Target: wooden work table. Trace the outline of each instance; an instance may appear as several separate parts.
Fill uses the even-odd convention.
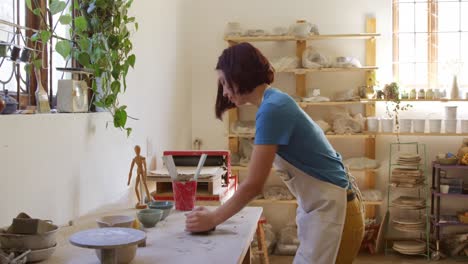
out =
[[[173,210],[165,220],[160,222],[153,228],[143,229],[147,236],[146,247],[138,248],[135,259],[130,263],[135,264],[152,263],[190,263],[194,264],[201,263],[250,263],[250,245],[255,233],[262,211],[262,207],[247,207],[221,225],[217,226],[216,230],[207,235],[194,235],[184,231],[185,225],[185,216],[183,212]],[[128,209],[114,211],[88,217],[86,221],[80,220],[72,226],[60,230],[58,236],[58,247],[52,257],[41,263],[54,264],[98,264],[99,262],[94,250],[76,247],[68,243],[68,238],[74,233],[79,231],[98,227],[93,219],[103,215],[131,215],[136,217],[137,210]],[[207,207],[211,210],[216,207]]]

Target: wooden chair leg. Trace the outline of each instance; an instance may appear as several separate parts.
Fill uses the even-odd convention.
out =
[[[266,242],[265,239],[265,235],[263,227],[263,223],[267,221],[264,219],[262,219],[258,222],[256,231],[257,237],[258,252],[260,255],[260,259],[262,264],[269,264],[269,259],[268,255]]]

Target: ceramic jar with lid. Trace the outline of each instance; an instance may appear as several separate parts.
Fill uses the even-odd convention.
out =
[[[4,104],[4,108],[2,112],[1,110],[1,114],[11,114],[16,112],[18,103],[17,102],[14,98],[8,95],[8,90],[4,90],[4,94],[5,95],[1,96],[1,100],[2,100]]]

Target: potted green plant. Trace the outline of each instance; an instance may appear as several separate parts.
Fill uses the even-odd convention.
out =
[[[65,25],[73,25],[70,31],[71,39],[60,37],[55,34],[53,25],[49,23],[36,34],[35,40],[46,42],[52,37],[58,38],[54,49],[66,59],[74,58],[83,67],[91,71],[93,75],[92,82],[92,88],[94,95],[94,105],[112,113],[114,127],[126,130],[128,136],[133,130],[126,125],[128,116],[126,110],[127,106],[119,103],[118,96],[125,92],[127,87],[126,78],[130,67],[133,68],[137,57],[132,53],[133,45],[130,39],[130,35],[133,30],[138,30],[138,24],[128,12],[134,0],[68,0],[68,2],[57,0],[50,0],[45,12],[31,6],[31,2],[36,0],[26,0],[28,7],[37,15],[42,17],[55,15],[60,13],[59,22]],[[70,9],[76,15],[63,14],[70,1],[72,4]]]

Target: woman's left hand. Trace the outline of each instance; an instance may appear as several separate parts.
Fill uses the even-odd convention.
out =
[[[216,225],[214,213],[210,211],[206,208],[201,206],[196,208],[191,212],[187,214],[186,215],[186,231],[193,232],[203,232],[212,230]]]

